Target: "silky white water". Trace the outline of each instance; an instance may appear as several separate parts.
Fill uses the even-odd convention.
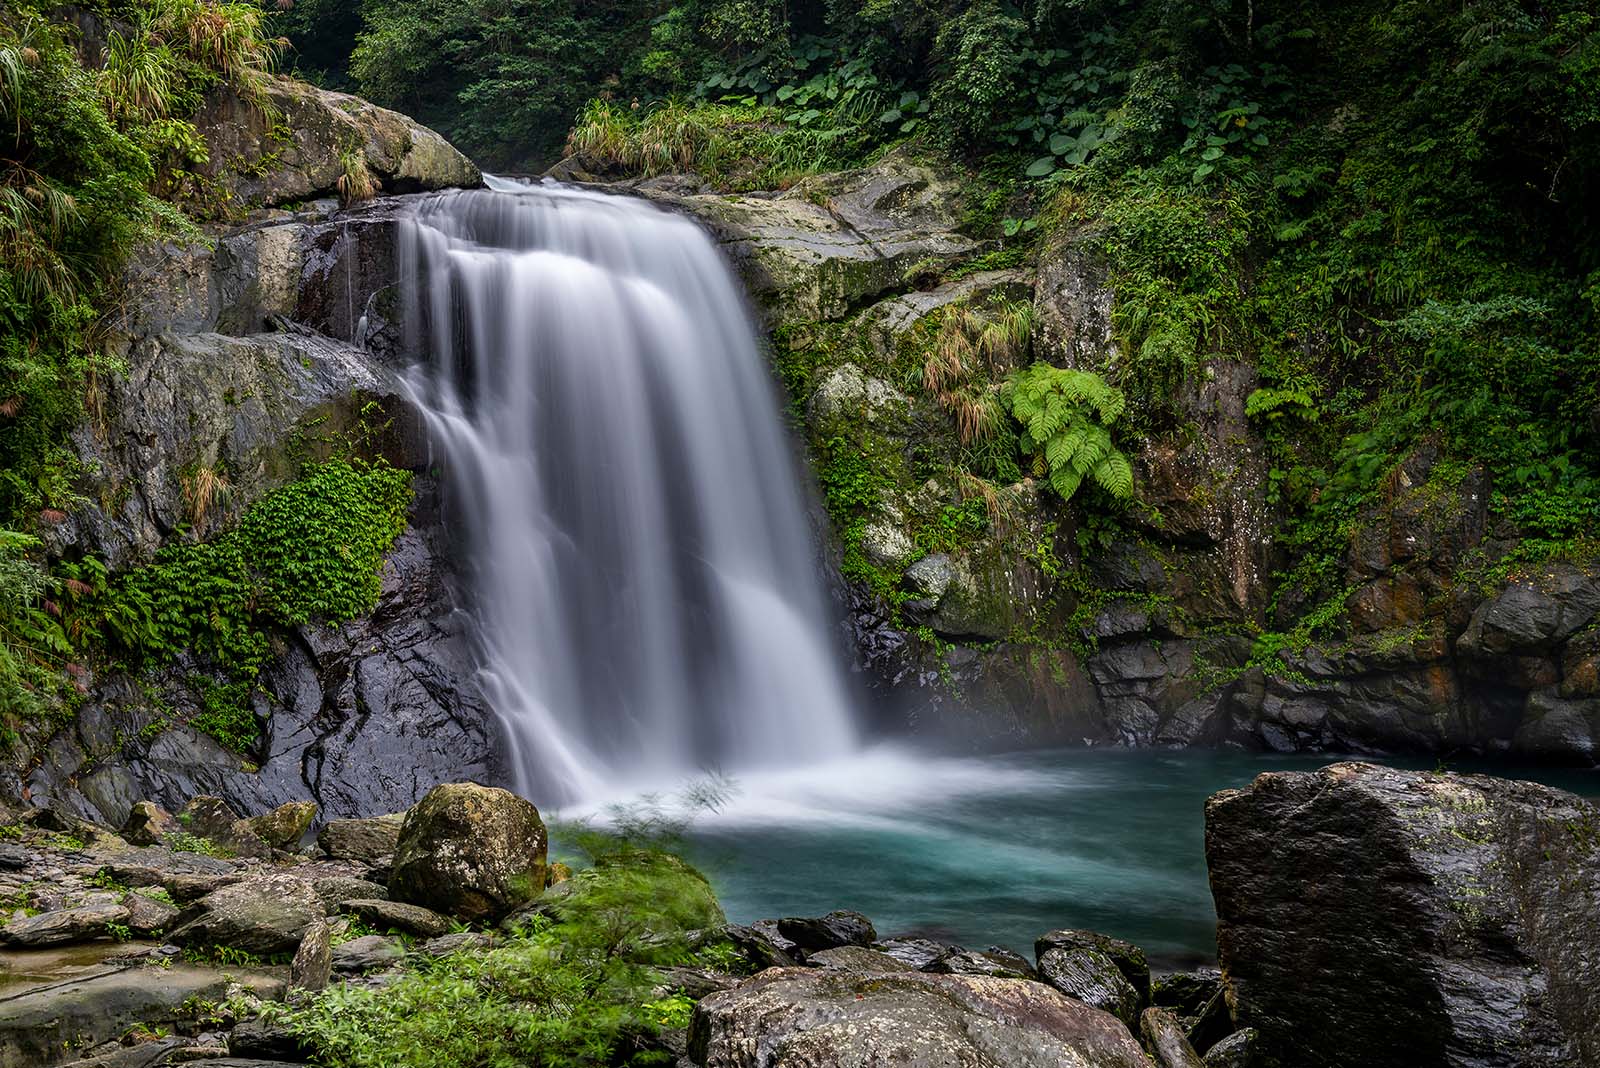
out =
[[[424,200],[402,229],[400,252],[411,344],[423,358],[410,384],[427,419],[460,530],[469,578],[468,603],[482,641],[484,691],[506,730],[506,763],[518,791],[541,802],[567,802],[680,780],[708,767],[734,772],[831,758],[857,743],[845,673],[831,637],[800,477],[783,430],[776,393],[740,288],[710,239],[697,225],[638,199],[494,180],[490,190],[446,194]]]

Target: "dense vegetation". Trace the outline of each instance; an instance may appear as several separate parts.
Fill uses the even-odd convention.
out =
[[[1567,552],[1600,521],[1600,248],[1591,237],[1600,196],[1600,18],[1584,0],[1311,4],[1301,0],[1026,0],[683,0],[649,3],[523,0],[480,19],[471,3],[374,0],[336,20],[349,52],[327,53],[332,4],[302,2],[296,10],[304,57],[383,101],[414,108],[494,165],[548,161],[576,115],[570,145],[593,163],[644,173],[696,168],[727,188],[785,185],[799,175],[859,162],[901,141],[960,166],[973,178],[972,226],[1016,245],[1075,230],[1112,264],[1119,363],[1102,371],[1128,398],[1122,433],[1182,435],[1173,398],[1215,358],[1251,360],[1262,377],[1249,409],[1271,447],[1271,501],[1289,517],[1279,533],[1294,567],[1281,586],[1279,622],[1331,617],[1343,593],[1338,553],[1398,459],[1427,438],[1456,462],[1491,472],[1496,514],[1524,537],[1524,553]]]

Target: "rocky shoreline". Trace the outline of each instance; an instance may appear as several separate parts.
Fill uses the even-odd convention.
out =
[[[651,996],[681,1003],[685,1016],[634,1029],[629,1050],[688,1068],[767,1068],[859,1064],[1080,1066],[1597,1065],[1600,1053],[1600,808],[1578,797],[1531,783],[1342,763],[1313,772],[1269,772],[1208,802],[1206,848],[1218,914],[1219,968],[1153,975],[1142,948],[1089,930],[1043,932],[1030,959],[1003,947],[963,948],[909,933],[880,932],[859,912],[727,924],[703,880],[679,861],[664,861],[695,890],[687,913],[630,927],[610,952],[643,962],[670,938],[695,951],[687,963],[650,966]],[[0,931],[0,1067],[128,1068],[187,1063],[213,1068],[346,1062],[296,1016],[326,989],[381,990],[444,962],[499,952],[547,925],[647,854],[622,852],[576,872],[547,858],[545,826],[532,805],[503,790],[457,783],[436,788],[404,814],[323,823],[309,801],[243,819],[216,797],[195,797],[178,815],[141,801],[118,833],[52,808],[11,814],[0,832],[0,885],[10,916]]]

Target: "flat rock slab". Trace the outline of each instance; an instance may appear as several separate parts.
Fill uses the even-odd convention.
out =
[[[45,912],[12,920],[0,929],[0,941],[21,946],[44,946],[92,941],[110,936],[109,924],[123,924],[129,919],[129,908],[113,903],[98,903]]]
[[[381,931],[396,930],[427,939],[438,938],[451,933],[455,925],[451,919],[424,907],[383,899],[354,899],[345,901],[339,907],[341,911],[352,914]]]
[[[265,972],[220,971],[187,965],[174,965],[169,968],[130,968],[38,987],[12,997],[0,998],[0,1068],[41,1068],[68,1060],[69,1052],[116,1039],[137,1023],[157,1025],[173,1022],[181,1006],[191,998],[221,1001],[231,982],[239,982],[259,996],[271,998],[281,995],[283,981]]]
[[[1149,1060],[1126,1027],[1115,1017],[1068,998],[1039,983],[1023,980],[902,972],[868,975],[829,970],[770,968],[735,989],[706,997],[698,1006],[690,1029],[690,1059],[706,1068],[860,1068],[872,1065],[894,1065],[898,1068],[972,1068],[981,1064],[1014,1068],[1149,1068]]]

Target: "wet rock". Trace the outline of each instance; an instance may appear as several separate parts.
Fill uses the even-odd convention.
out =
[[[221,797],[202,795],[191,799],[176,819],[186,832],[205,839],[224,850],[237,856],[264,859],[271,858],[271,846],[256,833],[252,824],[242,818]]]
[[[302,936],[290,965],[290,988],[315,991],[323,989],[330,983],[332,964],[332,939],[330,926],[319,918],[309,925]]]
[[[1120,1021],[1039,984],[1026,981],[910,972],[870,975],[820,969],[771,969],[731,990],[709,996],[697,1005],[690,1032],[689,1057],[704,1068],[766,1068],[773,1065],[802,1064],[816,1068],[893,1064],[930,1068],[966,1068],[973,1065],[1004,1065],[1008,1068],[1060,1068],[1068,1065],[1101,1068],[1148,1068],[1144,1053]]]
[[[346,876],[327,876],[311,880],[313,888],[322,901],[329,915],[336,913],[344,902],[361,899],[370,900],[387,898],[388,892],[383,885],[363,879]]]
[[[1536,1065],[1600,1063],[1600,854],[1600,811],[1590,802],[1534,783],[1404,771],[1346,762],[1316,772],[1263,774],[1247,789],[1219,793],[1207,804],[1207,854],[1219,919],[1219,953],[1238,1024],[1259,1031],[1264,1054],[1308,1068],[1359,1063],[1372,1068],[1517,1064]]]
[[[392,897],[472,921],[495,921],[538,896],[545,886],[546,838],[545,826],[533,804],[507,791],[464,782],[437,786],[408,812],[401,830],[388,886]]]
[[[294,951],[310,926],[325,917],[322,902],[308,883],[289,874],[252,875],[208,893],[183,911],[179,925],[168,934],[171,940],[181,945],[221,945],[263,956]]]
[[[1203,1062],[1187,1039],[1184,1028],[1174,1015],[1163,1008],[1153,1007],[1145,1010],[1140,1016],[1139,1025],[1141,1036],[1160,1068],[1203,1068]]]
[[[294,849],[312,825],[317,813],[315,801],[289,801],[279,806],[266,814],[248,819],[246,823],[252,833],[274,848],[287,850]]]
[[[0,929],[0,940],[15,946],[37,947],[89,941],[110,936],[109,924],[125,924],[129,917],[129,910],[121,904],[101,902],[14,918]]]
[[[323,852],[331,859],[349,861],[371,866],[390,862],[395,854],[405,814],[397,813],[369,818],[331,820],[318,834],[317,841]]]
[[[958,947],[924,938],[895,938],[874,943],[873,948],[910,965],[917,970],[926,970],[929,965],[952,952],[958,951]]]
[[[844,946],[870,947],[876,939],[876,933],[869,919],[860,913],[847,910],[838,910],[821,917],[810,918],[792,917],[778,920],[778,931],[806,953]]]
[[[260,1018],[241,1021],[230,1033],[228,1039],[229,1055],[236,1058],[255,1058],[272,1062],[308,1059],[312,1053],[286,1025]]]
[[[1035,947],[1036,956],[1041,959],[1048,950],[1078,948],[1095,950],[1112,960],[1138,994],[1141,1001],[1150,1001],[1151,978],[1146,955],[1143,949],[1131,943],[1092,931],[1075,929],[1063,929],[1050,932],[1036,940]]]
[[[729,925],[725,932],[727,936],[756,970],[772,967],[793,967],[799,962],[789,949],[798,948],[786,939],[777,940],[775,927],[770,934],[753,925]]]
[[[1262,1063],[1257,1054],[1259,1043],[1258,1033],[1253,1029],[1246,1028],[1221,1039],[1205,1054],[1204,1061],[1206,1068],[1259,1068]]]
[[[945,954],[926,966],[922,970],[939,974],[981,975],[998,978],[1035,979],[1039,976],[1033,965],[1016,953],[995,947],[983,952],[961,950]]]
[[[876,950],[856,945],[849,945],[818,951],[807,955],[806,963],[811,966],[863,973],[887,973],[916,970],[909,964]]]
[[[167,968],[136,968],[59,982],[0,1000],[0,1068],[35,1068],[61,1061],[65,1050],[90,1048],[118,1039],[135,1024],[168,1028],[197,1000],[222,1003],[235,983],[243,983],[247,992],[268,997],[281,995],[282,983],[272,979],[248,974],[231,975],[179,963]]]
[[[1206,968],[1194,971],[1173,973],[1152,977],[1150,1000],[1153,1005],[1170,1009],[1178,1016],[1196,1017],[1202,1012],[1207,1004],[1219,991],[1221,983],[1220,969]]]
[[[340,911],[352,914],[374,927],[386,931],[392,929],[424,938],[436,938],[450,933],[455,924],[451,919],[429,909],[385,899],[355,899],[344,901],[339,907]]]
[[[170,834],[181,829],[174,816],[153,802],[141,801],[135,804],[121,829],[121,835],[132,844],[138,846],[156,846]]]
[[[398,963],[405,957],[405,951],[397,939],[376,935],[370,935],[356,938],[332,947],[332,970],[341,974],[360,973],[382,969]]]
[[[133,890],[124,897],[122,903],[128,913],[125,924],[136,937],[150,937],[160,934],[176,922],[180,913],[178,908]]]
[[[436,958],[463,952],[484,950],[494,947],[495,941],[492,936],[480,932],[464,931],[431,938],[415,946],[415,952],[422,956]]]
[[[1116,1016],[1131,1028],[1137,1025],[1141,1001],[1138,993],[1113,960],[1098,950],[1085,948],[1051,948],[1041,954],[1038,961],[1038,972],[1042,981],[1069,997]]]

